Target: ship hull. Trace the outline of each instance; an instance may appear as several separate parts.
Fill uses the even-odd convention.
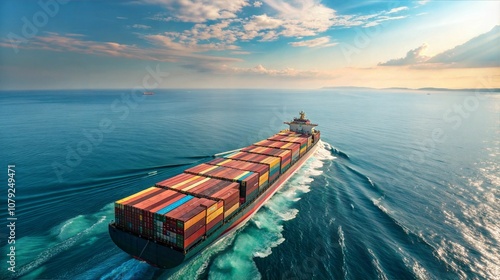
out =
[[[256,212],[273,196],[294,173],[298,171],[301,167],[314,153],[318,146],[319,139],[306,153],[285,172],[279,176],[277,180],[251,203],[243,208],[226,223],[207,237],[201,242],[186,252],[180,251],[172,247],[157,243],[153,240],[149,240],[135,234],[117,228],[113,223],[109,224],[109,234],[114,243],[121,249],[135,258],[146,262],[154,266],[162,268],[172,268],[177,266],[194,256],[217,240],[233,232],[244,225],[252,216]]]

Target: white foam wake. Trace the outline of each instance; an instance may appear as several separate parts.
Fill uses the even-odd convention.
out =
[[[35,236],[27,236],[16,240],[16,247],[22,248],[23,253],[16,259],[18,268],[16,273],[16,277],[24,276],[29,278],[34,277],[44,269],[42,265],[61,253],[75,246],[85,244],[90,244],[96,240],[98,234],[103,234],[106,230],[106,222],[113,211],[113,204],[109,204],[104,207],[98,212],[93,214],[77,216],[63,222],[49,230],[48,234]]]
[[[232,246],[225,249],[225,252],[216,256],[209,269],[209,279],[259,279],[261,277],[253,258],[265,258],[272,255],[273,249],[286,241],[283,235],[284,223],[297,218],[301,214],[294,206],[300,199],[305,194],[311,191],[311,185],[314,180],[314,177],[322,175],[322,169],[326,161],[330,161],[334,159],[328,147],[328,143],[320,142],[315,154],[307,161],[297,173],[292,176],[279,192],[276,193],[265,205],[262,209],[251,218],[251,222],[236,235]]]

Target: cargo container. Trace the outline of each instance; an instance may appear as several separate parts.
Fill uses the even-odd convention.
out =
[[[282,131],[268,139],[260,141],[244,149],[190,168],[184,173],[162,181],[151,187],[116,201],[115,206],[115,221],[109,224],[109,233],[114,243],[124,251],[141,260],[162,268],[172,268],[195,255],[222,236],[232,232],[248,221],[251,217],[306,161],[314,152],[320,139],[320,132],[313,129],[316,125],[305,118],[305,114],[301,112],[300,117],[285,123],[289,125],[289,130]]]
[[[239,160],[257,163],[263,163],[268,165],[269,167],[269,174],[270,178],[269,181],[272,181],[272,176],[276,174],[277,170],[279,176],[280,162],[280,157],[262,155],[258,154],[251,153],[245,152],[239,152],[237,153],[226,156],[226,158],[234,159]]]
[[[269,165],[251,162],[223,158],[219,158],[206,163],[209,164],[216,165],[234,168],[236,169],[255,172],[259,174],[259,191],[267,187],[269,175]]]
[[[272,140],[266,140],[268,139],[260,141],[254,144],[256,146],[268,147],[275,148],[283,149],[291,151],[292,155],[292,161],[296,161],[297,160],[299,156],[300,144],[291,142],[276,141]]]
[[[280,172],[283,173],[290,167],[292,157],[291,156],[291,151],[284,149],[274,148],[268,147],[256,146],[252,145],[241,150],[249,153],[253,153],[273,156],[280,157],[280,164],[281,168]]]
[[[185,172],[195,175],[206,176],[210,178],[230,181],[239,183],[240,197],[245,198],[251,193],[258,188],[259,184],[259,174],[255,172],[247,171],[230,167],[214,165],[206,164],[201,164],[199,165],[185,170]]]

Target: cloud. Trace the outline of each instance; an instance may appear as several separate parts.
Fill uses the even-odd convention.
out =
[[[206,0],[142,0],[146,3],[163,5],[168,11],[154,15],[149,19],[164,21],[186,21],[203,24],[207,21],[218,21],[227,24],[218,30],[218,34],[210,37],[219,40],[230,40],[229,43],[252,40],[265,41],[272,41],[284,37],[293,37],[300,38],[317,36],[333,27],[351,27],[358,26],[369,27],[378,25],[385,21],[402,19],[407,16],[394,16],[392,15],[409,8],[404,6],[368,15],[337,15],[335,10],[324,5],[318,0],[294,0],[290,1],[280,0],[268,0],[256,1],[250,4],[245,0],[220,0],[216,1]],[[266,13],[242,17],[242,9],[246,6],[261,6],[264,2],[266,6]],[[193,29],[180,32],[195,37],[195,41],[200,40],[196,25]],[[218,36],[224,34],[225,38]],[[229,13],[223,15],[224,11]],[[210,26],[218,23],[211,23]]]
[[[171,17],[163,17],[164,20],[175,20],[185,22],[192,22],[199,23],[211,20],[216,20],[233,18],[237,17],[237,13],[241,11],[242,8],[250,4],[245,0],[219,0],[215,1],[211,0],[143,0],[143,3],[150,4],[158,4],[163,6],[171,13]],[[158,20],[162,19],[162,15],[157,15]]]
[[[133,27],[131,28],[142,29],[150,29],[151,27],[151,26],[139,24],[135,24],[131,26]]]
[[[386,14],[390,14],[397,13],[401,11],[408,10],[409,8],[405,6],[400,7],[394,8],[390,10],[387,12],[386,13]]]
[[[434,63],[456,67],[500,67],[500,25],[497,25],[490,31],[473,38],[465,43],[437,55],[428,60],[427,63]]]
[[[326,36],[325,37],[321,37],[310,40],[301,41],[297,42],[293,42],[289,43],[291,45],[295,47],[311,47],[309,48],[316,47],[329,47],[337,45],[339,43],[329,43],[330,41],[330,37]]]
[[[251,52],[243,51],[233,51],[230,53],[237,55],[246,55],[251,54]]]
[[[241,74],[248,74],[262,76],[278,77],[289,78],[320,78],[318,79],[327,78],[331,78],[333,77],[330,73],[321,71],[313,70],[300,70],[292,68],[278,69],[271,69],[267,68],[260,64],[256,66],[249,68],[229,67],[225,65],[220,71],[228,73],[240,75]]]
[[[261,15],[256,15],[251,17],[251,18],[243,27],[245,31],[257,31],[273,29],[279,28],[284,22],[280,19],[270,17],[265,14]]]
[[[149,38],[157,41],[162,46],[154,48],[140,48],[134,45],[130,45],[113,42],[104,42],[85,40],[78,36],[61,35],[56,33],[51,33],[46,36],[38,36],[33,38],[25,44],[19,46],[19,48],[28,49],[35,49],[59,52],[68,52],[115,57],[120,57],[143,60],[180,63],[182,65],[188,63],[197,63],[206,68],[217,66],[210,66],[227,63],[241,62],[241,59],[201,54],[199,52],[221,48],[219,46],[208,44],[201,47],[199,46],[186,47],[186,46],[169,40],[168,36]],[[10,47],[9,41],[0,41],[0,46],[6,47]]]
[[[209,25],[202,23],[195,24],[192,28],[181,32],[168,32],[157,34],[143,35],[143,38],[156,45],[173,49],[182,50],[188,50],[192,52],[218,51],[229,50],[237,50],[240,48],[233,44],[245,34],[232,25],[232,20],[224,20],[217,23]]]
[[[262,6],[263,3],[260,1],[256,1],[253,3],[253,7],[257,7],[257,8]]]
[[[172,32],[168,34],[168,32],[164,34],[150,35],[146,35],[143,37],[155,45],[156,45],[162,48],[166,48],[167,49],[193,53],[202,52],[213,51],[234,50],[238,50],[240,47],[234,45],[228,44],[224,42],[215,42],[199,43],[195,38],[191,38],[179,33]],[[207,39],[212,37],[211,33],[206,33]],[[200,36],[204,36],[204,34],[200,34]]]
[[[387,16],[378,16],[372,21],[368,22],[363,25],[364,28],[376,26],[380,24],[385,21],[396,20],[403,19],[407,17],[408,16],[393,16],[395,17]]]
[[[417,48],[409,51],[410,52],[407,52],[406,56],[402,58],[392,59],[384,63],[380,63],[377,65],[382,66],[395,66],[412,65],[425,62],[429,57],[423,55],[428,46],[428,45],[424,43],[424,44]]]
[[[279,14],[276,16],[284,21],[282,35],[287,37],[314,36],[319,33],[324,32],[334,25],[335,10],[325,6],[318,1],[312,0],[306,0],[286,2],[279,0],[265,0],[266,4],[272,7]]]
[[[404,58],[392,59],[386,62],[377,64],[383,66],[409,66],[421,68],[471,68],[494,67],[500,67],[500,50],[498,47],[500,44],[500,24],[488,32],[471,39],[465,43],[432,57],[428,57],[422,54],[428,46],[425,44],[415,49],[409,51]]]

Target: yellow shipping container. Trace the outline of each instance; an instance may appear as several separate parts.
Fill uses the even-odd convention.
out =
[[[223,213],[224,208],[222,207],[220,207],[220,208],[211,214],[207,216],[206,223],[207,224],[209,223]]]
[[[218,166],[214,165],[216,166],[212,166],[205,169],[201,171],[199,172],[203,174],[204,174],[214,169],[218,168]]]
[[[126,204],[127,201],[131,200],[136,197],[140,195],[144,194],[148,192],[150,192],[157,188],[153,186],[149,188],[134,194],[120,200],[116,201],[116,203],[121,204]]]
[[[194,224],[202,219],[204,219],[206,216],[206,210],[202,210],[201,212],[194,217],[184,223],[184,230],[186,230]]]
[[[238,209],[239,205],[239,202],[237,203],[224,213],[224,218],[228,217],[231,214]]]
[[[186,184],[190,182],[199,178],[201,177],[199,176],[195,176],[189,179],[178,183],[178,184],[172,186],[170,187],[176,189],[181,187],[181,186]]]
[[[259,182],[259,186],[263,185],[267,180],[268,182],[269,172],[265,172],[261,177],[260,175]]]
[[[228,159],[226,160],[221,162],[216,165],[222,165],[227,163],[233,160],[229,159]]]
[[[243,173],[235,177],[234,180],[237,180],[249,173],[251,172],[249,171],[244,171]]]
[[[187,186],[181,189],[184,191],[188,191],[193,188],[211,179],[211,178],[208,177],[194,184]]]
[[[269,163],[271,168],[272,168],[279,164],[280,163],[280,159],[281,158],[277,157],[270,156],[265,160],[262,162]]]
[[[207,209],[207,218],[208,220],[208,216],[215,212],[217,209],[218,211],[218,203],[215,203],[214,205],[208,208]]]

